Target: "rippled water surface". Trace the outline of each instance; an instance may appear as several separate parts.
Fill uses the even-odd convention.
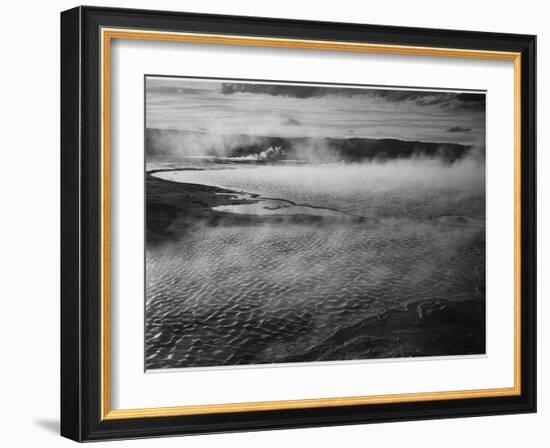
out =
[[[314,166],[310,167],[266,166],[219,166],[201,165],[201,171],[159,171],[154,176],[177,182],[217,186],[234,191],[237,199],[250,194],[261,195],[249,204],[224,206],[217,211],[255,215],[304,214],[306,209],[318,210],[312,213],[333,217],[341,214],[374,218],[365,221],[335,220],[312,222],[259,222],[253,225],[197,226],[178,239],[148,246],[146,257],[146,367],[157,368],[258,364],[279,362],[317,346],[339,330],[367,318],[418,300],[440,298],[456,302],[484,296],[484,206],[483,168],[458,164],[451,167],[428,163],[411,166]],[[348,359],[337,354],[331,360]]]

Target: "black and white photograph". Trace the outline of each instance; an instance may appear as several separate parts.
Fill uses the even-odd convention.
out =
[[[341,362],[418,357],[485,355],[485,148],[486,93],[476,91],[155,76],[145,76],[146,263],[145,302],[145,366],[146,370],[198,367],[244,366],[289,363]]]

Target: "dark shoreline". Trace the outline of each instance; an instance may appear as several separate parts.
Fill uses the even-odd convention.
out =
[[[254,200],[236,198],[235,195],[246,193],[207,185],[177,182],[162,179],[152,175],[157,172],[194,170],[192,168],[179,169],[153,170],[146,172],[146,220],[147,244],[153,244],[176,239],[192,230],[194,226],[239,226],[284,223],[306,224],[310,225],[337,222],[341,223],[343,218],[346,222],[365,223],[376,223],[376,219],[349,214],[342,212],[342,218],[326,217],[315,215],[298,214],[294,215],[253,215],[232,213],[214,210],[218,206],[247,204],[258,202]],[[271,198],[261,198],[264,199],[283,200],[293,205],[301,205],[285,199]],[[333,209],[311,205],[307,207],[339,211]],[[253,197],[260,199],[259,195],[249,194]]]

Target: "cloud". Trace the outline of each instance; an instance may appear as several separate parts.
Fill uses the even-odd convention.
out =
[[[359,97],[381,99],[391,103],[411,102],[420,106],[429,106],[436,105],[446,109],[460,109],[482,111],[485,107],[485,93],[468,93],[425,91],[377,89],[294,85],[247,83],[221,83],[220,92],[223,95],[248,94],[304,99],[330,97],[341,97],[346,98]]]
[[[447,132],[452,132],[450,133],[459,132],[469,132],[473,130],[469,127],[458,126],[454,126],[452,127],[447,129]]]
[[[235,134],[292,138],[348,138],[352,137],[371,138],[391,138],[432,142],[473,144],[484,142],[485,116],[485,97],[484,93],[439,91],[361,87],[348,87],[333,85],[249,82],[237,80],[224,81],[200,79],[146,77],[146,128],[167,129],[209,133],[218,135]],[[447,132],[447,129],[458,125],[471,128],[470,132]]]
[[[274,96],[278,96],[300,98],[305,98],[322,97],[332,95],[342,95],[347,89],[313,86],[291,85],[268,84],[246,83],[221,83],[221,93],[224,95],[230,95],[240,93],[263,94]]]
[[[459,93],[458,95],[457,93],[457,98],[462,101],[473,102],[485,102],[485,96],[484,94],[464,93]]]
[[[298,120],[294,119],[290,117],[288,117],[283,121],[283,125],[294,126],[300,126],[303,124]]]

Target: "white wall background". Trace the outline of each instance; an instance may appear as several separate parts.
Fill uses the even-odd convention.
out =
[[[0,394],[0,439],[3,446],[69,446],[72,442],[58,437],[59,389],[59,41],[59,11],[78,5],[72,1],[58,0],[49,2],[25,1],[4,3],[2,7],[0,93],[2,168],[0,187],[3,209],[0,236],[0,261],[2,285]],[[315,445],[320,446],[356,445],[384,446],[455,447],[492,445],[497,447],[548,446],[550,435],[550,395],[545,380],[549,358],[546,347],[550,340],[550,332],[542,329],[542,321],[550,322],[549,307],[543,303],[550,292],[550,268],[547,260],[550,253],[550,236],[542,230],[550,223],[550,206],[546,194],[550,189],[550,176],[543,176],[550,168],[550,157],[545,152],[547,133],[544,124],[550,120],[550,100],[546,81],[550,56],[546,39],[550,37],[549,10],[543,1],[463,1],[449,3],[429,0],[370,2],[339,0],[334,2],[283,0],[264,2],[249,0],[155,0],[112,1],[86,2],[97,5],[214,13],[444,28],[538,34],[538,97],[539,291],[539,413],[535,415],[492,417],[279,431],[118,442],[109,446],[164,447],[185,445],[191,447],[238,447]]]

